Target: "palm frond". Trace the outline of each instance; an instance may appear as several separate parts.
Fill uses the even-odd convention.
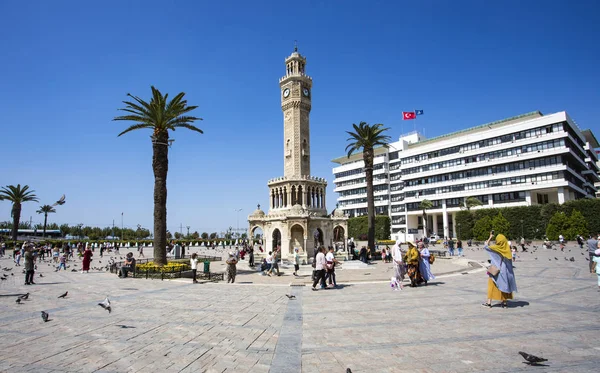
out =
[[[137,124],[131,126],[125,130],[118,134],[118,137],[126,133],[136,130],[146,128],[153,128],[153,126],[149,124]]]

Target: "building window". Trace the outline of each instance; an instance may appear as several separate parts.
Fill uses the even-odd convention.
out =
[[[549,203],[548,194],[537,194],[537,203],[540,204],[547,204]]]

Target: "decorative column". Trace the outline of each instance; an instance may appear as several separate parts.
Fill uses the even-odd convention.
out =
[[[432,230],[431,228],[432,234],[437,235],[438,233],[437,227],[438,225],[437,218],[437,214],[433,214],[432,217]]]
[[[566,199],[565,196],[565,192],[563,187],[559,187],[558,190],[558,204],[564,204]]]
[[[327,190],[323,189],[322,200],[322,209],[326,209],[326,191]]]
[[[456,222],[456,213],[452,213],[452,233],[453,231],[452,237],[456,238],[457,237]]]
[[[530,206],[532,205],[531,192],[532,191],[525,191],[525,199],[528,206]]]

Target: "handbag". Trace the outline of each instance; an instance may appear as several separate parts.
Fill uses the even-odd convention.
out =
[[[434,263],[435,259],[435,258],[434,254],[431,254],[429,258],[429,260],[428,260],[430,265]]]
[[[500,272],[500,269],[494,265],[493,264],[488,267],[487,272],[493,276],[497,276]]]

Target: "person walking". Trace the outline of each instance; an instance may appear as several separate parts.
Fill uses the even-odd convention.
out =
[[[522,252],[526,252],[526,248],[525,246],[526,242],[524,237],[522,237],[520,241],[520,244],[522,248]]]
[[[405,265],[403,261],[403,257],[400,246],[400,240],[397,240],[395,245],[391,248],[391,254],[393,261],[395,271],[394,284],[394,290],[402,290],[403,288],[402,282],[406,274]]]
[[[463,257],[463,244],[461,240],[459,239],[458,238],[456,243],[457,247],[458,255],[460,257]]]
[[[414,243],[412,242],[408,242],[409,248],[407,252],[406,258],[407,268],[408,266],[407,272],[411,283],[410,286],[415,287],[423,281],[419,269],[419,253]]]
[[[227,282],[230,283],[234,283],[235,281],[236,274],[237,272],[236,265],[238,261],[236,256],[235,256],[233,252],[229,252],[229,257],[226,261],[227,267]]]
[[[59,264],[56,270],[57,273],[61,268],[65,270],[66,272],[66,267],[67,255],[66,253],[62,253],[64,254],[60,256],[59,260]]]
[[[32,246],[28,246],[25,250],[24,259],[25,263],[25,285],[32,285],[36,283],[33,281],[34,271],[34,256],[32,250]]]
[[[273,264],[273,257],[272,252],[268,252],[268,256],[265,258],[266,266],[266,274],[269,276],[271,276]]]
[[[598,241],[594,235],[589,235],[589,239],[588,239],[587,243],[589,258],[589,267],[590,273],[594,273],[594,268],[593,270],[594,262],[595,252],[598,248]]]
[[[141,244],[139,245],[138,246],[138,258],[145,258],[143,251],[143,245]]]
[[[598,279],[598,286],[599,290],[597,291],[600,291],[600,249],[597,249],[594,253],[595,255],[592,260],[594,264],[594,269]]]
[[[329,247],[329,252],[327,253],[325,257],[326,263],[326,283],[328,280],[330,288],[331,287],[337,287],[336,279],[335,274],[335,265],[340,263],[335,259],[334,253],[334,249],[333,247]]]
[[[325,275],[325,269],[326,261],[324,253],[323,254],[324,248],[319,246],[318,252],[315,258],[315,278],[313,282],[312,290],[317,291],[316,287],[319,282],[321,282],[321,289],[325,289],[325,285],[324,281]]]
[[[293,274],[294,276],[298,276],[297,271],[298,273],[300,263],[300,259],[299,250],[300,249],[296,248],[294,250],[294,270]]]
[[[198,261],[196,252],[191,255],[190,264],[192,272],[193,283],[197,283],[198,282],[196,278],[197,274],[197,267]]]
[[[251,243],[248,247],[249,262],[248,263],[250,267],[254,267],[255,266],[254,257],[254,249],[252,244]]]
[[[431,255],[428,249],[422,243],[418,243],[419,257],[419,270],[426,287],[427,286],[428,281],[435,279],[435,276],[432,274],[430,264],[430,257]],[[459,249],[459,256],[461,251]]]
[[[92,251],[90,247],[86,247],[86,248],[83,255],[82,265],[82,269],[81,273],[84,273],[84,271],[88,273],[89,273],[90,264],[91,262],[91,258],[93,255]]]
[[[512,256],[511,249],[505,236],[501,234],[497,234],[495,245],[489,245],[494,236],[492,230],[488,239],[485,244],[484,249],[488,252],[491,261],[491,265],[488,269],[488,281],[487,298],[486,302],[482,304],[485,307],[492,308],[491,300],[497,300],[501,301],[501,308],[508,308],[507,300],[513,299],[513,292],[517,292],[517,287],[512,262]]]
[[[450,239],[448,241],[448,248],[450,256],[454,256],[454,247],[455,243],[452,238],[451,236]]]

